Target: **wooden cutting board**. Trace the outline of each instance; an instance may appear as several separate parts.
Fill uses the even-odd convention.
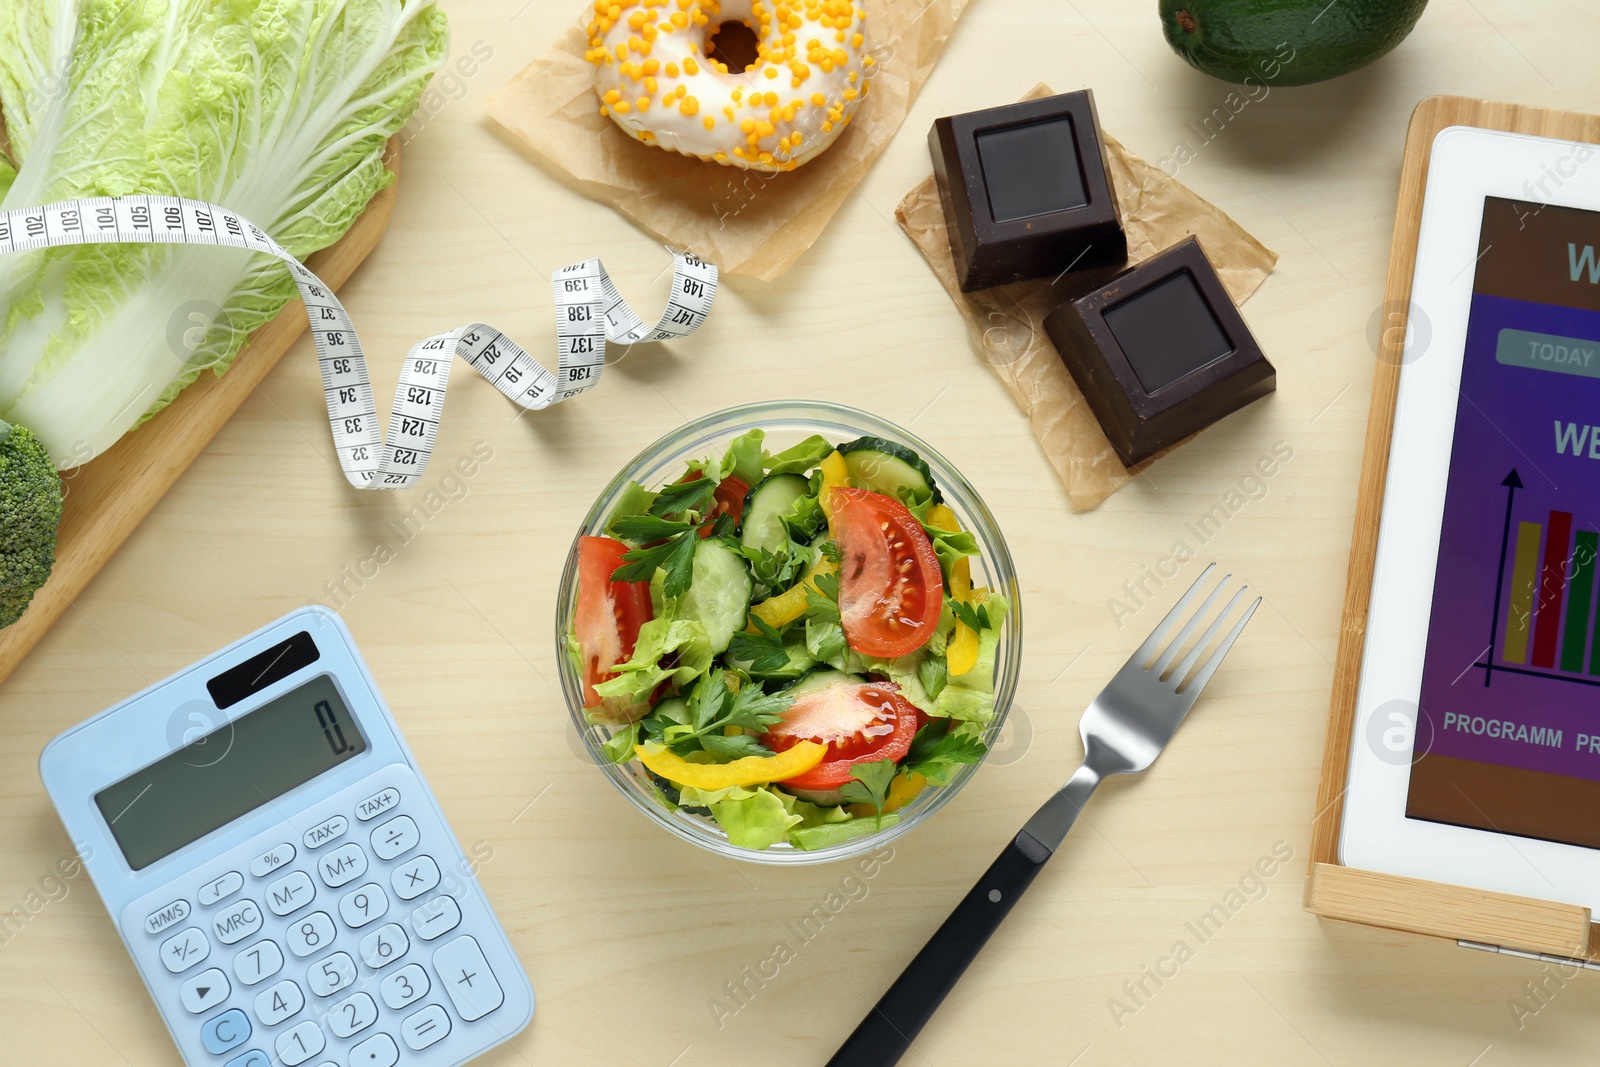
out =
[[[296,298],[270,321],[253,332],[225,375],[203,374],[158,415],[126,435],[108,451],[64,476],[66,492],[55,565],[50,578],[18,621],[0,632],[0,682],[4,681],[150,511],[309,325],[302,303]],[[337,291],[377,244],[388,225],[398,187],[398,180],[372,198],[364,212],[337,243],[308,257],[306,265]],[[385,166],[399,178],[399,143],[391,138]]]

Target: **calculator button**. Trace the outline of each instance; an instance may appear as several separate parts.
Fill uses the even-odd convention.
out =
[[[303,842],[308,849],[314,850],[344,835],[348,828],[348,820],[342,815],[335,815],[306,831],[303,837]]]
[[[269,1027],[278,1024],[299,1012],[304,1005],[304,997],[298,985],[291,980],[285,979],[266,989],[256,996],[254,1003],[255,1014],[262,1024]]]
[[[180,899],[171,902],[147,916],[144,920],[147,932],[151,934],[158,934],[172,926],[188,918],[191,912],[190,906],[186,900]]]
[[[247,899],[238,902],[213,917],[212,922],[217,939],[226,945],[234,944],[261,929],[263,919],[258,907],[253,901]]]
[[[476,941],[472,936],[461,936],[436,950],[433,955],[434,967],[458,1014],[466,1021],[474,1021],[497,1009],[504,1001],[503,992]]]
[[[419,831],[414,821],[408,816],[402,815],[378,826],[371,835],[371,846],[381,860],[391,860],[416,846],[420,839]]]
[[[227,979],[220,969],[210,968],[200,973],[183,984],[180,990],[180,997],[184,1007],[191,1013],[200,1014],[225,1001],[232,990]]]
[[[237,1047],[250,1037],[252,1029],[244,1012],[236,1008],[227,1011],[207,1022],[201,1029],[202,1042],[207,1052],[217,1056]]]
[[[264,940],[239,952],[233,959],[233,968],[237,977],[244,986],[252,986],[279,972],[283,965],[284,959],[281,951],[276,943],[270,940]]]
[[[267,887],[266,898],[269,907],[274,914],[281,917],[289,914],[310,903],[315,894],[315,888],[309,876],[304,871],[296,871]]]
[[[260,1050],[252,1049],[239,1056],[227,1061],[222,1067],[273,1067],[272,1062],[268,1056]]]
[[[428,901],[414,910],[411,916],[411,927],[418,936],[426,941],[431,941],[457,927],[461,920],[461,913],[455,901],[451,897],[442,895]]]
[[[293,922],[287,931],[286,940],[291,952],[298,957],[305,957],[332,945],[335,934],[335,926],[330,916],[325,912],[318,911]]]
[[[370,968],[377,970],[398,960],[409,949],[409,940],[402,928],[395,924],[389,923],[363,938],[360,943],[360,953],[363,960]]]
[[[350,985],[356,980],[357,970],[354,962],[346,952],[338,952],[327,958],[312,965],[307,972],[307,984],[318,997],[326,997]]]
[[[368,864],[365,854],[356,843],[348,843],[320,857],[317,863],[318,870],[324,883],[332,889],[345,885],[366,872]]]
[[[295,1067],[321,1052],[325,1046],[326,1040],[319,1026],[311,1020],[305,1020],[278,1036],[276,1043],[276,1048],[280,1062],[287,1067]]]
[[[197,900],[202,907],[211,907],[239,890],[243,885],[243,877],[238,871],[230,871],[201,887],[197,893]]]
[[[393,808],[399,803],[400,795],[397,789],[391,787],[384,789],[359,803],[356,808],[356,814],[358,819],[364,822],[376,817]]]
[[[364,992],[359,992],[333,1005],[327,1015],[327,1024],[336,1037],[343,1039],[348,1038],[369,1026],[377,1019],[378,1011],[376,1005],[370,996]]]
[[[425,971],[418,965],[413,963],[384,978],[380,986],[380,993],[384,1002],[389,1008],[397,1010],[405,1007],[426,995],[430,988],[431,983]]]
[[[402,1038],[411,1050],[418,1051],[425,1049],[448,1035],[452,1026],[447,1014],[440,1005],[431,1005],[408,1017],[401,1024]]]
[[[412,859],[394,871],[391,881],[396,894],[403,900],[409,900],[429,891],[438,885],[440,880],[440,872],[438,866],[430,856],[422,855]]]
[[[160,951],[161,961],[168,971],[175,974],[181,973],[203,961],[209,954],[210,946],[203,932],[195,927],[189,927],[163,942]]]
[[[284,841],[251,861],[249,869],[253,877],[264,878],[293,860],[295,853],[294,845]]]
[[[386,1034],[380,1033],[354,1046],[350,1052],[350,1067],[392,1067],[399,1060],[399,1050],[392,1038]]]
[[[341,898],[338,905],[341,918],[350,928],[359,928],[383,916],[388,911],[388,899],[382,888],[376,883],[366,883]]]

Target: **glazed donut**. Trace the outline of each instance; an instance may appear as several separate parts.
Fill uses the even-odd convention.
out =
[[[868,91],[873,58],[867,54],[862,0],[595,0],[586,57],[595,67],[595,89],[602,113],[639,141],[723,165],[770,172],[793,170],[821,153],[841,134]],[[756,63],[738,74],[712,56],[711,36],[727,21],[743,22],[758,38]]]

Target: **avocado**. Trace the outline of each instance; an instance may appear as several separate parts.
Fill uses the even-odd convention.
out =
[[[1173,49],[1196,69],[1226,81],[1248,85],[1281,86],[1305,85],[1346,74],[1370,63],[1392,50],[1413,29],[1428,0],[1237,0],[1159,0],[1164,35]]]

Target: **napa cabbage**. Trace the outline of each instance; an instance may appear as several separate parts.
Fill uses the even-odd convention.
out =
[[[252,221],[300,259],[338,239],[393,176],[383,167],[387,139],[405,124],[447,51],[445,16],[430,0],[5,0],[0,5],[0,99],[8,148],[0,158],[0,210],[75,198],[143,193],[185,196],[226,206]],[[0,420],[30,428],[59,468],[74,466],[100,453],[207,370],[222,374],[249,334],[297,295],[280,262],[234,249],[187,246],[99,245],[0,255]]]

